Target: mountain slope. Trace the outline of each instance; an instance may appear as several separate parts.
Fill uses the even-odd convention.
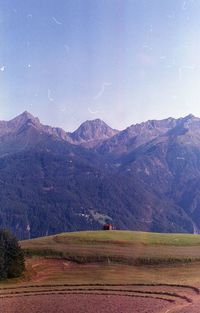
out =
[[[0,175],[1,179],[0,200],[0,221],[2,226],[11,228],[21,238],[25,238],[27,223],[31,228],[31,236],[40,236],[48,233],[50,234],[68,230],[93,229],[101,229],[101,224],[107,221],[112,221],[117,228],[123,229],[140,227],[147,230],[152,228],[147,227],[145,220],[147,215],[144,214],[154,200],[154,196],[150,196],[142,187],[135,184],[129,178],[106,167],[106,164],[93,153],[78,147],[58,141],[49,140],[39,144],[32,150],[28,150],[2,158],[0,160]],[[142,204],[144,210],[139,210]],[[131,193],[129,189],[131,185]]]
[[[134,175],[138,182],[144,185],[145,190],[149,190],[150,193],[155,193],[161,198],[163,202],[169,199],[176,205],[183,209],[197,229],[200,229],[200,204],[199,200],[200,166],[200,119],[190,116],[188,116],[183,119],[177,120],[176,126],[161,136],[160,136],[130,153],[120,159],[121,165],[121,171],[128,171],[130,175]]]
[[[150,121],[132,126],[120,132],[112,129],[101,120],[86,121],[74,133],[67,133],[59,128],[55,128],[41,124],[38,118],[33,117],[30,113],[25,112],[16,118],[8,122],[0,122],[0,226],[11,228],[19,238],[26,238],[30,235],[26,228],[29,224],[31,237],[39,236],[72,230],[101,229],[104,222],[112,222],[116,228],[138,230],[166,232],[197,232],[200,228],[200,119],[190,115],[184,118],[176,119],[171,118],[160,121]]]

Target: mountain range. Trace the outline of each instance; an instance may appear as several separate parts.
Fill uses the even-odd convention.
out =
[[[28,112],[24,112],[12,120],[0,122],[0,227],[9,228],[21,239],[53,234],[65,231],[70,231],[90,229],[102,229],[102,225],[107,222],[112,223],[116,229],[125,229],[164,232],[183,232],[198,233],[200,229],[200,119],[192,115],[177,119],[171,118],[160,120],[153,120],[131,126],[121,131],[113,129],[99,119],[84,122],[77,130],[71,133],[59,128],[44,125],[35,117]]]

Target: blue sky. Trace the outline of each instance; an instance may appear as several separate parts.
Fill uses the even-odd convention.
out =
[[[192,113],[200,117],[200,0],[188,0],[59,0],[0,0],[0,119],[9,119],[26,110],[39,117],[43,123],[61,127],[67,130],[73,130],[82,122],[87,119],[101,118],[113,127],[122,129],[134,123],[150,119],[159,119],[171,116],[178,117]]]

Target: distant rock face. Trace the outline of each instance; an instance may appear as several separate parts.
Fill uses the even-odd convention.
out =
[[[8,122],[4,121],[0,121],[0,138],[9,135],[16,136],[23,132],[25,133],[29,128],[36,129],[39,133],[39,135],[47,135],[52,136],[58,139],[66,141],[70,143],[78,145],[81,144],[89,147],[97,145],[100,142],[102,142],[118,133],[118,131],[111,128],[105,123],[99,119],[84,122],[77,130],[71,133],[67,132],[60,128],[56,127],[52,127],[45,125],[41,124],[39,119],[30,114],[29,112],[25,111],[20,115]]]
[[[110,138],[117,134],[120,131],[115,130],[111,128],[105,123],[102,120],[98,119],[94,119],[96,120],[88,121],[84,122],[76,131],[72,133],[70,137],[72,138],[73,143],[78,144],[90,144],[90,148],[92,146],[96,146],[98,143]]]
[[[165,232],[200,232],[200,119],[192,115],[177,119],[170,118],[158,121],[154,120],[131,126],[121,132],[111,128],[101,120],[86,121],[73,133],[66,132],[60,128],[51,127],[43,124],[28,112],[25,112],[8,122],[4,121],[0,122],[0,227],[10,227],[19,238],[27,238],[27,223],[30,227],[31,237],[57,233],[69,230],[100,229],[102,220],[113,224],[115,228]]]
[[[6,122],[4,121],[0,121],[0,137],[4,136],[5,135],[17,133],[17,131],[19,131],[21,127],[28,123],[31,123],[32,125],[39,126],[40,123],[38,118],[33,117],[31,114],[25,111],[25,112],[15,118],[10,121]]]
[[[145,144],[159,136],[165,133],[176,125],[176,120],[171,118],[165,120],[159,121],[154,120],[145,122],[140,124],[133,125],[122,131],[117,134],[117,135],[98,146],[98,152],[104,154],[108,153],[113,156],[118,156],[133,151],[140,146]]]

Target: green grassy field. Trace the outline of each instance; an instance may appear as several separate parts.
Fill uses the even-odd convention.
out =
[[[55,242],[55,240],[61,241],[67,243],[86,243],[97,244],[102,242],[105,243],[110,243],[108,242],[119,244],[132,244],[155,245],[162,245],[185,246],[193,246],[200,245],[200,235],[186,234],[169,234],[144,232],[128,231],[83,231],[81,232],[76,232],[62,233],[58,235],[51,236],[38,238],[26,241],[22,241],[22,246],[26,246],[37,245],[37,246],[48,243]]]
[[[187,263],[195,261],[200,261],[200,236],[187,234],[164,234],[124,231],[98,231],[94,232],[87,232],[65,233],[53,236],[39,238],[20,242],[27,256],[51,256],[63,258],[79,263],[89,263],[93,262],[116,263],[131,265],[149,265],[164,264]]]

